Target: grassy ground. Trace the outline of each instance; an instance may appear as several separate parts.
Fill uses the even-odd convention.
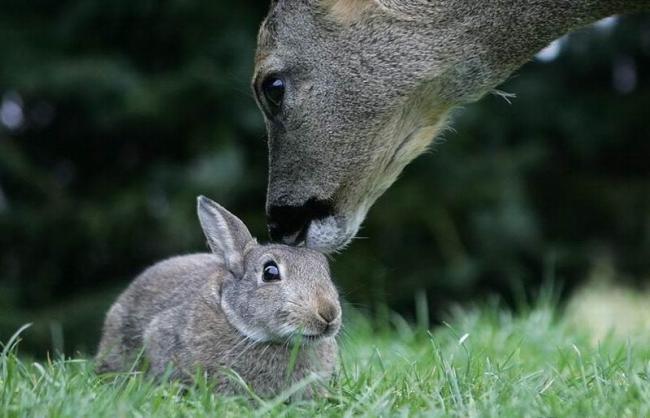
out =
[[[612,332],[597,341],[578,305],[561,315],[543,304],[515,315],[495,307],[461,311],[451,315],[448,324],[426,331],[426,323],[413,327],[398,317],[392,317],[382,329],[373,329],[367,319],[357,315],[349,321],[342,336],[342,365],[338,380],[331,385],[331,398],[285,404],[286,394],[268,401],[218,397],[203,381],[185,393],[174,383],[157,386],[137,374],[121,376],[112,381],[102,381],[92,371],[92,363],[83,359],[34,362],[18,358],[11,344],[5,345],[0,372],[0,413],[4,416],[77,416],[81,417],[152,416],[315,416],[472,416],[639,417],[650,416],[650,333],[647,327],[634,330],[623,336]]]

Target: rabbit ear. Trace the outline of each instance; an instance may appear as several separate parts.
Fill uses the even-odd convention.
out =
[[[227,268],[239,278],[243,274],[243,258],[246,245],[250,243],[253,239],[248,229],[242,221],[224,208],[210,199],[200,195],[197,199],[197,210],[200,223],[208,242],[208,244],[213,253],[222,257]]]

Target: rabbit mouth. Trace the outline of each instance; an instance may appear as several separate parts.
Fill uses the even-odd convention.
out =
[[[312,334],[296,333],[294,337],[295,340],[300,343],[305,344],[313,344],[327,337],[328,336],[324,333],[318,334]]]
[[[299,336],[303,341],[308,342],[313,342],[317,341],[322,338],[322,334],[318,335],[309,335],[303,334]]]
[[[322,339],[334,336],[338,331],[338,324],[334,323],[330,323],[323,330],[317,333],[310,334],[304,333],[298,333],[297,335],[305,342],[310,343],[318,341]]]

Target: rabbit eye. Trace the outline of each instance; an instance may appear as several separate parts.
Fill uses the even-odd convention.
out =
[[[281,278],[279,269],[276,263],[272,261],[268,261],[264,266],[262,278],[264,282],[271,282],[280,281]]]

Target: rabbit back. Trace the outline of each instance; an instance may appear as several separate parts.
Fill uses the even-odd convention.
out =
[[[110,309],[106,318],[97,356],[97,371],[102,372],[113,372],[129,370],[142,351],[145,331],[153,320],[162,313],[189,302],[195,300],[208,283],[218,284],[229,273],[225,270],[221,259],[213,254],[206,253],[174,257],[160,262],[150,267],[140,274],[122,294]]]

